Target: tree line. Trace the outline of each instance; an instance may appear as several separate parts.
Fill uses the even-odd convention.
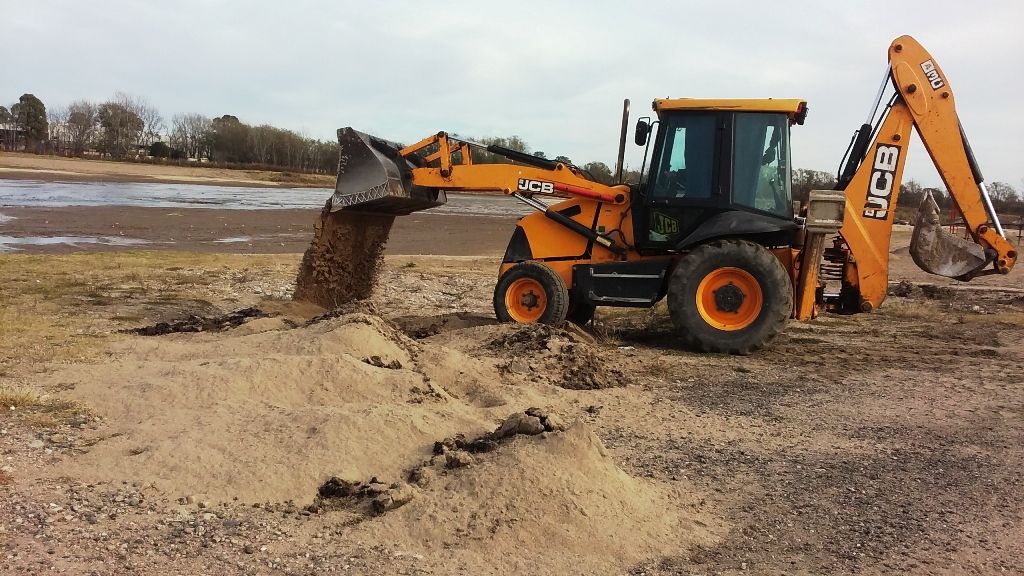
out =
[[[304,134],[268,125],[250,125],[229,114],[214,119],[195,113],[173,115],[169,122],[144,98],[118,93],[104,102],[78,100],[65,107],[53,106],[48,108],[34,95],[26,94],[9,107],[0,106],[0,144],[5,149],[79,157],[95,157],[116,160],[150,161],[185,164],[200,161],[217,165],[285,169],[317,173],[335,173],[338,161],[337,144],[309,138]]]
[[[948,213],[952,208],[952,200],[948,190],[944,188],[925,188],[913,178],[901,183],[897,207],[897,219],[910,220],[924,198],[926,191],[931,191],[940,209]],[[802,169],[795,169],[792,173],[792,188],[794,200],[806,201],[811,190],[834,190],[837,180],[833,174],[821,171]],[[1012,185],[1004,182],[992,182],[986,184],[994,208],[998,214],[1010,214],[1019,215],[1024,214],[1024,195]],[[1022,180],[1022,190],[1024,190],[1024,180]]]
[[[100,103],[80,99],[65,107],[47,107],[35,95],[25,94],[9,107],[0,106],[0,147],[80,157],[89,156],[119,160],[138,160],[186,163],[200,161],[226,166],[286,169],[317,173],[336,173],[338,162],[337,143],[320,141],[292,131],[264,124],[256,126],[244,123],[232,115],[211,118],[195,113],[174,115],[169,122],[145,98],[116,93],[112,98]],[[832,173],[796,168],[791,174],[794,200],[806,200],[810,190],[835,188],[836,178]],[[988,186],[995,210],[999,212],[1024,213],[1024,194],[1005,182],[992,182]],[[519,136],[464,138],[485,145],[495,145],[547,159],[545,151],[535,151]],[[899,205],[902,213],[911,208],[916,210],[926,190],[913,179],[901,184]],[[616,184],[612,169],[602,161],[591,161],[578,166],[590,179],[605,184]],[[473,163],[510,163],[509,158],[473,147]],[[951,209],[951,200],[947,190],[931,189],[941,209]],[[639,183],[641,172],[627,166],[623,171],[623,182]],[[576,166],[568,157],[559,155],[552,160]]]

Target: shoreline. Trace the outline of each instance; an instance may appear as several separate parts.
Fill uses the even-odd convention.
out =
[[[0,179],[23,180],[34,180],[46,182],[100,182],[185,184],[248,187],[281,188],[334,188],[335,175],[294,173],[285,171],[268,171],[196,166],[178,166],[39,155],[13,152],[0,152]]]

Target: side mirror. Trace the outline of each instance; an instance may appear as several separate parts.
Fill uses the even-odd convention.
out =
[[[651,129],[651,126],[644,117],[638,120],[635,131],[635,144],[638,146],[643,146],[647,144]]]

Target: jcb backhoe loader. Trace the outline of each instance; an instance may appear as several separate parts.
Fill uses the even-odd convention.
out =
[[[796,213],[791,196],[790,127],[804,122],[808,107],[802,99],[730,100],[655,99],[656,120],[639,119],[634,140],[653,155],[640,184],[608,186],[597,183],[576,166],[459,138],[440,132],[406,148],[347,128],[339,131],[341,162],[331,209],[404,214],[445,203],[445,190],[501,191],[538,210],[520,220],[506,249],[494,295],[495,314],[502,321],[556,323],[589,321],[596,306],[652,307],[665,296],[672,320],[687,343],[703,351],[749,354],[775,336],[790,318],[809,319],[824,311],[846,314],[876,310],[886,296],[890,236],[912,127],[917,129],[974,241],[959,240],[940,228],[934,199],[925,197],[910,248],[917,265],[930,273],[967,280],[983,274],[1010,272],[1018,255],[1005,238],[957,115],[948,81],[934,60],[912,37],[904,36],[890,44],[888,69],[868,120],[855,134],[834,191],[813,191],[807,204]],[[473,164],[471,150],[478,146],[513,161],[506,164]],[[620,180],[628,114],[626,103],[616,172]],[[885,88],[890,82],[896,92],[878,115]],[[555,203],[538,201],[552,196],[566,200]]]

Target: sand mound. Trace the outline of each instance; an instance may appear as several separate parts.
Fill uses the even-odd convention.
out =
[[[315,228],[314,240],[304,254],[297,277],[293,299],[313,303],[325,308],[330,309],[353,300],[369,298],[383,258],[383,252],[395,216],[384,215],[358,214],[343,211],[331,212],[329,203],[322,211]]]
[[[99,365],[76,366],[48,377],[50,385],[69,390],[68,396],[92,405],[107,423],[100,430],[86,432],[76,442],[86,453],[58,464],[48,473],[97,480],[155,483],[157,489],[172,497],[199,494],[215,501],[237,497],[247,501],[310,500],[321,483],[330,476],[365,478],[375,474],[393,478],[430,455],[435,440],[461,432],[493,428],[493,417],[445,393],[443,386],[464,392],[460,386],[472,387],[481,396],[505,397],[502,389],[513,388],[487,377],[488,366],[467,358],[458,359],[458,369],[447,370],[440,361],[425,374],[419,358],[443,359],[444,351],[424,352],[419,345],[381,318],[367,313],[352,313],[290,330],[279,324],[250,331],[244,327],[219,334],[187,334],[133,339],[120,359]]]
[[[712,520],[698,515],[687,518],[674,512],[690,504],[691,497],[680,492],[667,492],[632,478],[615,466],[598,438],[585,426],[577,423],[564,432],[530,436],[518,435],[495,451],[474,455],[471,465],[452,467],[444,457],[437,457],[418,474],[415,497],[372,522],[363,522],[355,530],[356,535],[399,542],[412,549],[436,551],[443,547],[455,559],[472,547],[472,554],[486,553],[493,560],[492,573],[537,573],[542,566],[573,564],[573,559],[585,558],[588,570],[608,574],[632,562],[714,539]]]
[[[628,383],[628,377],[619,370],[612,368],[605,362],[597,348],[583,341],[579,335],[572,332],[540,324],[509,325],[506,331],[488,342],[486,348],[510,358],[505,369],[513,373],[555,375],[551,379],[552,384],[571,390],[593,390],[622,386]]]

